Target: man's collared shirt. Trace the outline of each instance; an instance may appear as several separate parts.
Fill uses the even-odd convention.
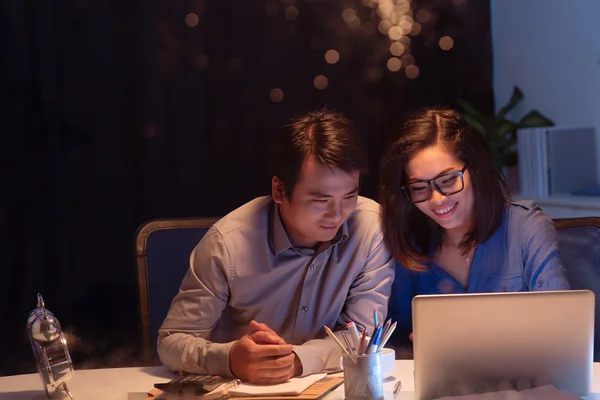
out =
[[[359,197],[356,208],[339,230],[332,242],[321,242],[317,249],[296,248],[290,242],[282,223],[277,206],[270,197],[260,197],[235,210],[217,222],[207,233],[191,254],[190,267],[159,331],[158,352],[162,362],[169,368],[193,373],[232,376],[229,366],[229,351],[233,342],[247,333],[251,319],[265,323],[287,342],[294,345],[294,351],[301,361],[305,375],[339,363],[340,353],[331,340],[325,339],[324,324],[333,329],[351,320],[372,330],[374,309],[385,317],[394,271],[394,264],[384,244],[379,221],[379,205],[370,199]]]

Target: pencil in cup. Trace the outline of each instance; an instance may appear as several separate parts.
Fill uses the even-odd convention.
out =
[[[342,343],[330,328],[324,325],[324,329],[327,334],[344,354],[353,355],[362,355],[381,351],[391,336],[396,327],[396,321],[392,325],[389,318],[383,327],[379,324],[375,327],[374,331],[370,336],[368,331],[365,328],[360,335],[354,322],[347,324],[348,331],[339,331],[344,343]]]
[[[352,351],[350,346],[350,350],[345,347],[335,335],[331,329],[325,325],[323,327],[327,334],[340,349],[342,353],[348,355],[352,355],[351,351]]]

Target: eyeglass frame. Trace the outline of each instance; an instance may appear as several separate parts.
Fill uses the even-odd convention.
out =
[[[461,170],[457,171],[453,171],[442,173],[429,180],[416,180],[412,181],[401,187],[404,194],[407,199],[414,204],[421,203],[430,200],[433,194],[432,188],[439,193],[444,196],[449,196],[461,192],[465,188],[464,181],[464,173],[469,165],[465,164]],[[457,175],[461,178],[462,187],[460,190],[447,194],[443,192],[435,182],[439,178],[446,175],[450,175],[452,174]],[[427,198],[416,202],[412,200],[408,191],[407,186],[413,183],[418,183],[423,182],[428,184],[429,194]]]

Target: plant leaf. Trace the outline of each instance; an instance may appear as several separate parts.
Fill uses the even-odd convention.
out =
[[[554,126],[554,122],[549,119],[536,110],[532,110],[519,121],[517,125],[518,128],[541,127],[546,126]]]
[[[466,100],[462,99],[456,99],[458,104],[463,111],[463,115],[471,117],[473,119],[478,120],[480,124],[485,125],[486,116],[480,111],[470,102]]]
[[[507,113],[511,110],[522,100],[524,96],[522,91],[516,86],[514,86],[512,95],[508,103],[503,107],[499,111],[496,117],[498,121],[504,119]]]
[[[466,122],[482,140],[489,149],[490,141],[494,139],[490,137],[493,132],[493,119],[487,116],[476,108],[473,104],[466,100],[462,99],[457,99],[457,103],[463,111],[462,113]],[[492,125],[489,124],[491,120]]]
[[[506,139],[510,134],[514,133],[517,127],[517,124],[509,120],[503,119],[496,124],[496,134],[495,141],[502,141]]]
[[[492,139],[490,133],[486,128],[483,122],[471,117],[471,116],[467,115],[463,115],[464,118],[467,123],[485,142],[489,142],[493,140]]]

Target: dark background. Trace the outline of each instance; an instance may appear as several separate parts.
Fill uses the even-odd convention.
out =
[[[379,157],[407,111],[426,105],[453,105],[460,96],[488,111],[493,110],[490,8],[488,0],[421,0],[410,3],[415,19],[422,21],[420,34],[410,35],[409,53],[420,70],[416,79],[407,78],[404,67],[395,73],[386,68],[391,40],[377,30],[379,18],[368,0],[308,0],[75,1],[7,0],[0,5],[2,132],[2,192],[0,253],[2,257],[0,308],[3,326],[0,330],[0,375],[35,372],[25,328],[28,313],[36,306],[36,293],[42,292],[47,306],[63,324],[76,368],[136,366],[139,339],[133,237],[136,227],[153,218],[220,216],[270,189],[268,153],[272,136],[289,118],[326,105],[345,113],[357,123],[367,149],[372,171],[363,184],[362,194],[375,199]],[[328,49],[337,49],[341,59],[331,66],[323,58]],[[342,16],[345,9],[353,8],[361,23],[346,22]],[[451,36],[455,45],[446,52],[437,44],[442,36]],[[317,75],[327,76],[328,86],[318,90],[312,82]],[[280,103],[269,97],[274,87],[284,91]],[[380,3],[401,4],[404,0],[380,0]],[[411,63],[410,57],[401,56],[404,66]]]

